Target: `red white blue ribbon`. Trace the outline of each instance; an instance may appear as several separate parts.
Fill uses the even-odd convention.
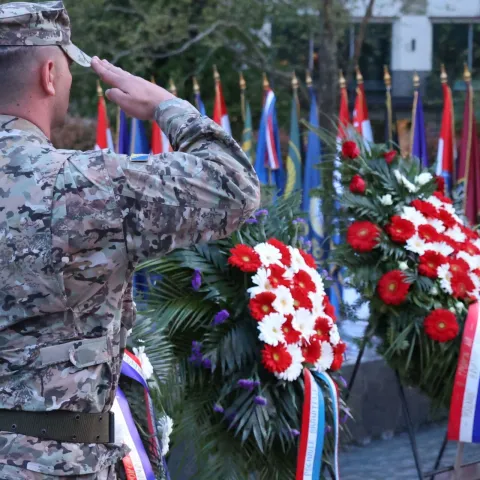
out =
[[[478,303],[470,306],[464,330],[452,396],[449,419],[448,434],[449,440],[470,443],[480,443],[480,324],[479,319],[480,307]]]
[[[335,479],[339,480],[338,459],[338,433],[339,425],[338,402],[338,396],[336,386],[332,379],[327,374],[314,372],[313,375],[308,369],[304,369],[305,396],[302,415],[302,422],[299,451],[297,465],[296,480],[318,480],[321,474],[322,458],[325,430],[325,401],[322,390],[320,386],[315,379],[314,375],[324,382],[326,383],[333,406],[335,443],[334,464]]]

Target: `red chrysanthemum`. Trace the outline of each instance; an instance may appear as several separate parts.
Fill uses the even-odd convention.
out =
[[[432,251],[428,251],[419,258],[420,262],[418,270],[420,274],[430,278],[434,279],[438,277],[437,273],[438,267],[448,262],[447,261],[446,257],[441,254],[437,252]]]
[[[292,356],[288,351],[285,345],[281,344],[275,347],[266,344],[262,352],[262,362],[267,370],[273,373],[281,373],[288,369],[292,363]]]
[[[309,343],[304,341],[301,348],[304,359],[306,363],[315,364],[319,359],[321,355],[321,347],[320,342],[316,339],[311,339]]]
[[[474,256],[479,255],[480,255],[480,249],[470,242],[466,242],[463,246],[464,251],[470,255]]]
[[[446,342],[454,339],[459,334],[459,326],[454,314],[448,310],[442,309],[437,309],[429,314],[424,321],[424,329],[426,334],[432,339],[439,342]]]
[[[252,316],[254,318],[258,321],[260,321],[267,315],[275,311],[272,305],[276,298],[276,295],[272,292],[262,292],[251,299],[249,303],[249,309]]]
[[[333,371],[338,371],[342,367],[344,359],[344,354],[346,350],[346,344],[342,342],[340,342],[333,348],[334,354],[334,360],[330,368]]]
[[[379,244],[379,228],[373,223],[366,221],[356,221],[348,228],[347,235],[347,241],[352,248],[360,252],[369,252]]]
[[[446,187],[445,179],[441,176],[437,176],[439,175],[435,176],[435,180],[437,187],[437,191],[443,194],[445,193],[445,185]]]
[[[447,228],[453,228],[457,223],[453,216],[447,211],[445,209],[441,208],[438,211],[437,218],[441,220]]]
[[[452,274],[451,283],[454,298],[463,299],[469,298],[470,294],[475,288],[474,284],[472,280],[468,274],[463,272],[457,272]]]
[[[453,201],[449,198],[445,196],[442,192],[436,191],[433,195],[437,198],[444,203],[452,205],[453,203]]]
[[[387,163],[387,164],[391,164],[395,159],[397,156],[397,151],[393,150],[386,152],[383,155]]]
[[[449,261],[450,267],[450,271],[453,273],[467,273],[469,270],[469,266],[467,262],[463,259],[461,258],[458,258],[454,259],[450,259]]]
[[[320,341],[329,341],[330,337],[330,332],[331,328],[327,318],[320,317],[316,319],[315,326],[315,332],[316,330],[315,337]]]
[[[353,159],[357,158],[360,154],[361,153],[359,148],[357,144],[353,141],[345,141],[342,146],[342,153],[343,157],[351,159]]]
[[[438,231],[431,225],[426,224],[424,225],[420,225],[418,228],[418,233],[421,239],[422,239],[427,242],[431,243],[435,242],[439,242],[441,237]]]
[[[352,193],[357,194],[364,194],[366,190],[366,183],[365,181],[360,175],[356,174],[352,179],[349,188]]]
[[[475,240],[479,238],[479,236],[477,232],[463,225],[459,225],[459,227],[464,234],[465,234],[467,238],[471,240]]]
[[[292,323],[293,317],[292,315],[288,315],[287,314],[285,323],[282,326],[282,331],[284,335],[285,340],[287,344],[295,344],[300,341],[301,336],[301,332],[299,332],[293,328]]]
[[[456,251],[464,250],[464,247],[458,242],[454,240],[450,237],[444,234],[439,234],[439,241],[443,242],[445,243],[451,247]]]
[[[432,217],[437,218],[438,214],[436,207],[434,207],[431,203],[418,199],[415,200],[411,202],[411,206],[413,207],[427,217]]]
[[[415,233],[415,227],[413,223],[408,220],[402,218],[398,216],[392,216],[390,223],[384,228],[392,240],[397,243],[406,243]]]
[[[323,305],[325,313],[328,316],[335,322],[336,322],[336,312],[334,306],[330,303],[329,298],[325,295],[324,299],[323,300]]]
[[[317,266],[316,261],[314,257],[303,250],[299,248],[299,252],[303,258],[307,266],[308,266],[316,270],[317,268]]]
[[[230,250],[231,254],[228,260],[229,264],[240,269],[241,271],[246,272],[255,272],[262,266],[259,255],[254,251],[254,249],[246,245],[241,244],[236,246]]]
[[[294,300],[294,306],[296,309],[303,308],[310,310],[314,307],[311,300],[308,295],[308,292],[300,289],[293,289],[292,291],[291,289],[292,296]]]
[[[281,285],[288,287],[290,286],[290,281],[284,277],[284,273],[286,272],[285,268],[275,264],[271,264],[268,268],[270,272],[268,279],[272,287],[276,288]]]
[[[410,284],[406,282],[404,273],[399,270],[394,270],[383,275],[378,284],[378,292],[379,296],[384,303],[392,305],[399,305],[405,301],[409,291]]]
[[[316,290],[316,286],[311,277],[307,272],[303,270],[299,270],[299,272],[294,275],[293,279],[293,283],[295,287],[303,290],[307,292],[312,292]]]
[[[282,242],[276,239],[273,238],[269,240],[268,239],[267,243],[277,248],[280,252],[282,256],[281,262],[287,267],[291,267],[291,255],[289,250],[287,246]]]

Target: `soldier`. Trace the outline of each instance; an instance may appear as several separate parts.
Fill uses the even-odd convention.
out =
[[[227,236],[241,225],[259,205],[259,182],[249,162],[235,141],[210,119],[201,116],[189,103],[175,98],[164,89],[96,58],[92,60],[70,42],[70,20],[60,0],[38,4],[22,2],[0,5],[0,479],[116,478],[114,464],[126,454],[126,447],[115,442],[112,434],[114,423],[109,412],[114,399],[127,333],[135,318],[131,286],[132,273],[139,262],[166,254],[172,249]],[[126,157],[106,150],[85,152],[56,149],[49,140],[52,128],[63,122],[67,111],[72,78],[69,68],[71,61],[93,69],[112,89],[105,94],[131,116],[144,120],[155,120],[168,136],[175,153]]]

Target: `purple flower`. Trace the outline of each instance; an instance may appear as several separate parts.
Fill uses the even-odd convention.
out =
[[[348,384],[346,380],[343,376],[339,376],[339,379],[345,388],[349,387],[348,386]]]
[[[224,409],[220,404],[216,403],[213,408],[214,412],[219,413],[224,413]]]
[[[191,282],[193,290],[196,291],[197,291],[200,289],[202,282],[201,272],[197,269],[195,269],[192,278],[192,282]]]
[[[210,359],[206,358],[204,358],[202,362],[202,366],[206,369],[211,369],[212,365],[212,363]]]
[[[342,425],[347,423],[349,416],[347,412],[340,420],[340,424],[342,424]]]
[[[192,344],[192,353],[200,354],[201,352],[202,343],[197,341],[193,341]]]
[[[325,427],[325,434],[330,433],[332,431],[332,427],[328,425]]]
[[[226,310],[222,310],[216,314],[212,323],[213,326],[216,326],[224,323],[230,316],[229,312]]]
[[[262,209],[255,212],[255,217],[261,216],[265,216],[269,214],[268,210],[264,209]]]
[[[254,387],[259,387],[261,385],[260,381],[254,381]]]
[[[250,218],[245,221],[246,224],[257,224],[258,222],[256,218]]]
[[[292,223],[295,224],[305,224],[307,223],[305,219],[298,217],[300,218],[294,219]]]
[[[298,437],[300,435],[300,431],[296,429],[291,429],[290,432],[293,437]]]
[[[310,250],[312,247],[312,242],[310,240],[306,240],[304,243],[304,247],[308,250]]]
[[[203,360],[203,356],[201,352],[201,348],[202,346],[201,342],[193,341],[192,344],[192,353],[190,357],[188,359],[189,362],[197,366],[201,366]]]
[[[237,382],[237,385],[241,388],[252,391],[255,385],[255,382],[251,380],[247,379],[242,379]]]
[[[264,397],[260,396],[256,396],[254,400],[254,403],[257,405],[263,406],[267,405],[267,399]]]

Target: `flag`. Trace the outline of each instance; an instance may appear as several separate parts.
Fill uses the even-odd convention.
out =
[[[302,189],[302,173],[301,150],[300,134],[298,114],[299,110],[298,89],[298,81],[294,72],[292,81],[293,93],[291,112],[289,147],[288,155],[286,163],[286,172],[287,178],[284,195],[288,197],[294,192]]]
[[[172,148],[167,137],[164,133],[160,128],[156,121],[153,121],[152,126],[151,152],[151,153],[156,155],[158,154],[171,152]],[[173,94],[174,91],[176,95],[176,88],[171,79],[170,82],[170,92]],[[152,83],[156,83],[152,76]],[[137,153],[147,153],[145,152],[134,152]]]
[[[214,116],[213,120],[218,124],[231,136],[231,129],[229,120],[228,113],[223,93],[220,76],[215,66],[214,71],[215,87],[216,91],[214,109]]]
[[[117,153],[122,154],[130,154],[130,135],[127,117],[124,111],[118,108],[117,119]]]
[[[281,155],[279,133],[275,107],[276,103],[276,97],[264,75],[264,104],[259,133],[256,156],[255,169],[261,184],[268,185],[275,185],[279,195],[282,195],[285,187],[285,174],[281,159]]]
[[[200,91],[200,87],[197,81],[196,77],[193,77],[194,92],[195,98],[196,107],[202,116],[206,116],[206,110],[204,104],[202,100]]]
[[[242,148],[245,153],[252,164],[254,164],[253,137],[252,126],[252,117],[251,112],[250,105],[246,98],[246,83],[244,77],[240,73],[241,104],[242,110],[242,118],[244,123],[244,127],[242,135]]]
[[[386,89],[386,98],[385,121],[385,142],[390,149],[394,149],[398,148],[398,134],[395,116],[393,110],[391,92],[391,77],[387,66],[384,66],[384,81]]]
[[[454,169],[456,152],[455,139],[454,111],[453,106],[452,93],[448,83],[448,78],[444,66],[442,65],[441,83],[442,83],[444,103],[442,119],[441,129],[438,147],[436,166],[436,174],[445,178],[446,192],[443,193],[451,194],[454,177]]]
[[[354,128],[362,135],[366,144],[373,143],[373,134],[369,116],[365,92],[363,77],[357,66],[357,87],[356,91],[357,95],[353,115]]]
[[[470,72],[465,66],[464,78],[467,86],[463,125],[463,132],[459,159],[457,187],[461,196],[463,197],[463,206],[465,215],[472,225],[476,225],[479,219],[480,205],[480,181],[479,154],[476,123],[474,106],[473,91]]]
[[[308,233],[308,238],[312,243],[312,253],[318,263],[323,262],[328,255],[328,251],[324,251],[325,246],[324,243],[323,220],[321,199],[317,197],[311,197],[311,190],[321,187],[321,176],[319,168],[321,160],[321,145],[319,135],[310,130],[308,134],[307,151],[304,173],[303,196],[303,202],[302,209],[309,214]],[[310,107],[309,122],[310,126],[317,130],[319,129],[319,121],[318,110],[315,92],[309,75],[307,75],[307,82],[310,98]]]
[[[106,105],[102,89],[99,82],[97,83],[98,105],[98,111],[97,130],[95,150],[99,150],[108,149],[115,151],[113,139],[108,119]]]
[[[411,141],[411,155],[419,159],[422,167],[428,168],[428,155],[427,148],[425,127],[423,106],[419,89],[420,84],[420,80],[417,74],[414,75],[414,87],[415,88],[412,116]]]

